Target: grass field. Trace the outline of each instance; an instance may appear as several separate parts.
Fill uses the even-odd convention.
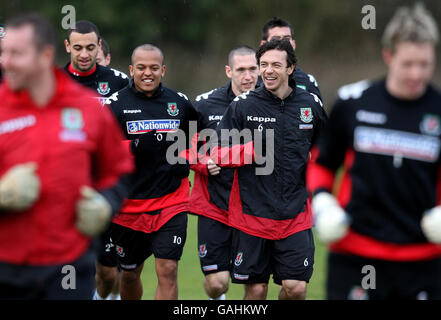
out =
[[[184,248],[183,254],[179,263],[178,272],[179,299],[186,300],[208,300],[203,287],[203,274],[200,268],[198,253],[197,238],[197,217],[193,215],[188,215],[187,239]],[[326,266],[326,247],[315,238],[315,247],[316,245],[314,271],[307,290],[307,299],[316,300],[322,300],[325,296],[324,286],[325,282]],[[142,275],[143,287],[144,288],[143,299],[150,300],[154,298],[157,282],[154,265],[154,258],[152,255],[145,263]],[[234,284],[230,283],[229,289],[227,295],[227,300],[242,300],[244,291],[242,285]],[[271,278],[269,286],[268,300],[276,300],[278,297],[279,286],[274,284]]]

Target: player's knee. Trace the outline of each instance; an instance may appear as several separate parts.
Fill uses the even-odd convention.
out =
[[[137,281],[139,281],[142,269],[140,270],[136,269],[128,271],[127,270],[123,270],[121,274],[121,282],[127,283],[131,283]]]
[[[209,274],[205,279],[206,288],[209,292],[211,297],[217,297],[221,295],[227,291],[228,289],[228,278],[227,276],[225,280],[225,277],[217,276],[217,274]]]
[[[307,283],[304,281],[291,280],[287,280],[282,282],[282,291],[283,289],[286,295],[286,298],[290,299],[299,300],[304,300],[306,297],[306,293]]]
[[[268,288],[268,284],[264,283],[260,283],[262,284],[256,284],[246,285],[245,288],[245,298],[248,299],[265,299],[267,294]]]
[[[113,283],[114,282],[116,278],[117,272],[116,268],[107,267],[101,266],[102,267],[97,267],[96,271],[96,275],[97,281],[99,280],[105,282]]]
[[[157,270],[157,275],[160,280],[173,280],[177,278],[177,276],[178,262],[174,260],[163,260],[157,265],[156,272]]]

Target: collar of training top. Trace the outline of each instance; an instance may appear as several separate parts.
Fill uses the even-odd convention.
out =
[[[95,63],[94,67],[88,71],[85,72],[79,71],[73,68],[72,63],[69,63],[67,69],[69,72],[75,76],[84,77],[92,75],[96,70],[97,68],[97,64]]]

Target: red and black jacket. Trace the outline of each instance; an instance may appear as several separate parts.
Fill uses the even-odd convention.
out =
[[[305,171],[311,147],[327,116],[318,97],[294,86],[291,94],[283,100],[279,99],[263,86],[235,98],[225,113],[217,128],[218,146],[211,149],[211,156],[220,166],[237,167],[229,202],[229,223],[234,227],[253,235],[269,239],[282,239],[296,232],[310,228],[312,224],[308,198],[305,182]],[[224,140],[222,130],[233,130],[240,133],[248,130],[253,137],[248,141],[241,141],[236,137]],[[259,165],[257,159],[263,156],[273,159],[273,169],[270,174],[255,174],[269,163]],[[261,153],[256,148],[257,132],[261,133],[263,145]],[[274,145],[265,139],[270,132],[274,132]],[[266,148],[270,152],[264,155]]]
[[[373,258],[389,260],[418,260],[440,255],[441,247],[427,242],[420,226],[420,222],[424,211],[440,203],[441,189],[440,153],[441,147],[441,111],[440,107],[441,95],[430,85],[422,97],[413,101],[400,100],[390,95],[386,89],[385,80],[372,83],[364,81],[342,87],[339,91],[339,97],[334,106],[328,122],[319,140],[319,152],[317,161],[308,168],[308,186],[312,192],[316,193],[322,190],[332,191],[337,169],[343,168],[343,178],[337,193],[339,202],[352,219],[350,230],[345,237],[331,246],[331,250]]]
[[[206,162],[209,159],[208,148],[204,148],[206,140],[202,144],[193,144],[202,152],[198,156],[198,162],[191,165],[191,169],[195,171],[194,182],[190,199],[190,212],[208,217],[216,220],[225,224],[228,224],[228,205],[234,174],[234,169],[226,168],[222,168],[219,174],[215,176],[209,175]],[[197,96],[196,100],[193,104],[198,114],[198,131],[209,129],[215,130],[223,115],[229,105],[233,100],[235,96],[231,88],[231,82],[228,82],[226,85]]]
[[[189,185],[188,176],[190,167],[188,161],[171,164],[167,157],[167,149],[174,143],[167,140],[167,133],[182,130],[185,134],[186,143],[183,149],[188,148],[190,136],[190,121],[197,121],[196,113],[190,101],[182,94],[160,85],[151,98],[135,89],[132,80],[130,85],[110,97],[106,102],[119,122],[125,134],[127,143],[133,148],[133,143],[144,134],[150,134],[155,130],[154,144],[151,149],[135,154],[135,161],[136,171],[130,178],[132,190],[120,213],[112,222],[137,230],[149,233],[158,229],[175,215],[181,212],[188,211]]]

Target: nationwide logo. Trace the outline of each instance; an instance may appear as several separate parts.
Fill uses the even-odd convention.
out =
[[[99,81],[97,90],[101,95],[105,95],[109,93],[110,91],[109,83],[107,82],[100,82]]]
[[[239,266],[243,261],[243,252],[239,252],[236,257],[236,258],[234,262],[235,266]]]
[[[177,116],[179,114],[179,110],[177,106],[177,103],[168,103],[167,111],[170,116]]]
[[[300,119],[305,123],[309,123],[313,120],[313,116],[311,108],[307,107],[305,108],[300,108]]]
[[[157,120],[146,120],[128,121],[126,122],[127,130],[128,134],[141,134],[149,132],[155,130],[158,132],[174,132],[178,130],[180,125],[180,120],[176,119],[177,120],[163,119],[159,119]]]

